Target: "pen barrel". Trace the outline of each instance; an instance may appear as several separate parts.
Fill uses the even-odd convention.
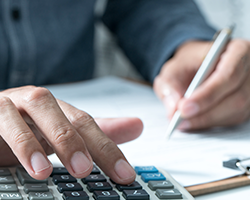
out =
[[[208,53],[205,58],[196,74],[186,92],[184,96],[187,98],[191,96],[191,95],[198,86],[209,76],[214,69],[217,62],[225,47],[230,39],[232,31],[231,29],[227,28],[222,30],[221,31],[214,42]]]

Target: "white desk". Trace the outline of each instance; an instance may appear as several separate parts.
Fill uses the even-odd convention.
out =
[[[64,87],[50,87],[53,94],[60,99],[64,100],[96,117],[107,117],[136,116],[144,120],[144,132],[138,140],[119,146],[132,165],[154,165],[166,169],[178,182],[189,185],[221,179],[239,174],[238,170],[231,170],[222,167],[221,154],[230,151],[234,153],[250,152],[250,146],[248,141],[250,141],[250,124],[233,129],[230,128],[227,132],[223,129],[221,136],[220,134],[221,130],[199,134],[175,133],[170,142],[167,146],[164,138],[167,125],[164,109],[160,101],[156,98],[151,88],[139,86],[121,82],[108,78],[108,83],[102,80],[95,82],[86,82],[83,84],[64,85]],[[224,198],[228,200],[238,198],[240,193],[242,199],[249,196],[248,186],[236,189],[198,197],[196,199],[220,199]],[[235,133],[235,131],[241,131],[241,135]],[[240,148],[231,148],[240,144]],[[212,145],[217,142],[217,146]],[[211,154],[206,154],[211,152],[216,151]]]

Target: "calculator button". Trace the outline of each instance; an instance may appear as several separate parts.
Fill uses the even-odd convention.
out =
[[[69,175],[69,173],[66,168],[62,167],[54,167],[52,172],[51,175],[51,176],[56,175]]]
[[[99,190],[99,191],[103,191],[112,190],[112,189],[111,185],[107,182],[90,182],[88,183],[87,184],[87,189],[91,192]]]
[[[77,179],[70,175],[55,175],[52,177],[54,184],[58,185],[56,184],[60,183],[70,183],[77,182]]]
[[[34,192],[48,192],[49,190],[48,186],[45,184],[24,184],[24,191],[25,193]]]
[[[165,176],[161,173],[157,172],[159,173],[142,173],[141,175],[141,179],[145,182],[147,183],[149,181],[157,181],[166,180]]]
[[[142,186],[136,181],[134,181],[134,182],[128,185],[124,185],[116,184],[116,188],[120,191],[127,190],[135,190],[142,189]]]
[[[83,190],[82,186],[78,183],[58,183],[57,188],[60,193],[63,193],[65,191],[79,191]]]
[[[97,166],[94,165],[92,170],[91,174],[100,174],[101,173]]]
[[[82,179],[82,182],[86,184],[86,183],[91,182],[105,182],[106,181],[106,177],[105,179],[104,175],[100,174],[91,174],[86,177]]]
[[[12,176],[0,176],[0,184],[6,184],[15,183],[15,182]]]
[[[22,200],[23,199],[21,194],[18,192],[9,192],[5,193],[0,193],[0,199],[3,200]]]
[[[158,169],[156,167],[152,166],[137,166],[135,167],[134,168],[135,172],[139,175],[141,175],[143,173],[157,173],[158,171]]]
[[[42,180],[37,180],[33,178],[26,172],[24,168],[18,167],[16,171],[17,176],[22,186],[23,185],[27,183],[43,183],[48,184],[48,179]]]
[[[157,189],[156,192],[156,196],[160,199],[182,199],[182,194],[176,189],[169,190],[161,189]]]
[[[123,197],[127,200],[149,200],[150,196],[149,195],[145,190],[141,189],[142,190],[124,190],[123,193]]]
[[[157,189],[173,189],[174,187],[172,183],[166,180],[164,181],[150,181],[148,182],[148,186],[151,190],[155,191]]]
[[[11,175],[11,173],[9,169],[0,169],[0,176],[7,176]]]
[[[0,184],[0,192],[18,192],[18,188],[17,188],[16,184]]]
[[[29,200],[54,200],[54,198],[51,192],[30,192],[28,196],[29,198]]]
[[[64,192],[63,195],[64,200],[88,200],[89,198],[89,197],[85,191],[74,191],[70,192]]]
[[[112,190],[108,191],[94,191],[93,196],[96,200],[119,200],[120,198],[120,197],[117,193],[116,191]]]

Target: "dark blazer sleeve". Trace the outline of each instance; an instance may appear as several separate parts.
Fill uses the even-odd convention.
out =
[[[159,72],[162,66],[174,53],[176,48],[184,42],[188,40],[196,39],[197,40],[211,40],[215,32],[215,30],[208,25],[196,5],[192,0],[109,0],[102,19],[104,23],[115,35],[119,44],[127,56],[146,80],[153,82],[154,78]]]

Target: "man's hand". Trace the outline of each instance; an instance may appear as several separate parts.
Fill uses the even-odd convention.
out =
[[[107,135],[105,135],[96,123],[94,119],[86,113],[60,100],[56,100],[50,92],[45,88],[30,86],[15,88],[0,92],[0,117],[1,121],[0,130],[0,166],[7,166],[21,163],[30,175],[37,179],[44,179],[48,177],[52,171],[52,166],[46,154],[56,153],[66,168],[74,177],[81,178],[86,176],[92,171],[93,161],[109,176],[116,182],[122,184],[126,184],[130,183],[134,180],[135,176],[134,170],[129,164],[124,156],[113,141],[120,143],[134,139],[140,135],[143,127],[142,122],[137,118],[106,119],[97,119],[97,122]]]
[[[219,126],[228,126],[240,124],[250,118],[250,41],[235,39],[230,42],[221,56],[213,72],[194,92],[189,99],[182,98],[184,94],[212,44],[210,42],[192,41],[183,44],[169,61],[165,63],[160,73],[156,78],[154,84],[154,88],[156,93],[166,106],[169,118],[171,118],[176,110],[179,109],[184,119],[178,128],[184,130],[209,128]]]

